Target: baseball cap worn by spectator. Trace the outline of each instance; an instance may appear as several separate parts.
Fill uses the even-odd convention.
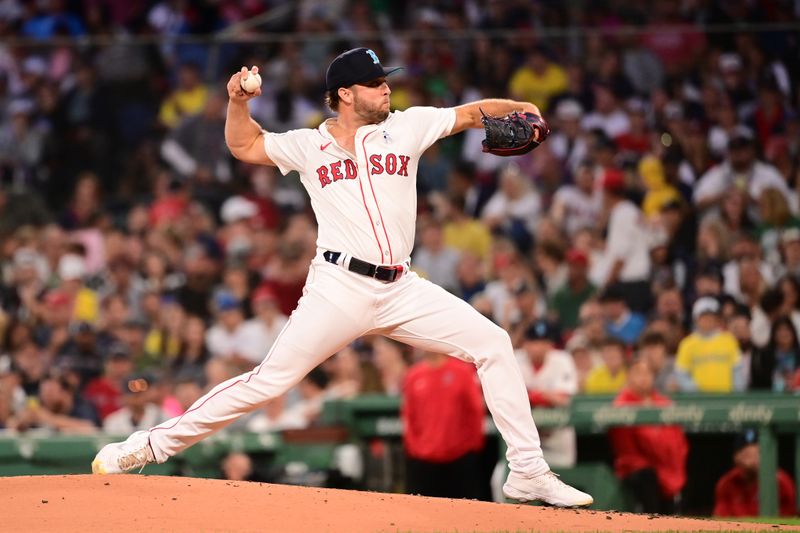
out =
[[[737,435],[734,441],[734,454],[746,447],[758,443],[758,433],[752,429],[748,429],[743,432]]]
[[[114,342],[108,349],[106,356],[106,360],[120,361],[123,360],[130,360],[132,356],[130,350],[127,345],[121,342]]]
[[[58,265],[58,275],[63,280],[78,280],[83,278],[87,274],[86,263],[82,257],[72,254],[65,254],[60,259]]]
[[[575,100],[567,99],[561,101],[556,108],[556,116],[558,120],[577,120],[581,118],[584,112],[582,106]]]
[[[215,296],[214,300],[215,308],[220,312],[222,312],[240,309],[241,303],[239,299],[231,293],[226,291],[221,291]]]
[[[233,196],[225,201],[221,207],[220,212],[220,217],[222,221],[228,224],[251,218],[258,214],[258,206],[253,202],[241,196]]]
[[[251,302],[254,307],[262,303],[269,302],[277,303],[278,300],[277,295],[273,289],[270,286],[264,285],[255,290],[251,298]]]
[[[577,248],[573,248],[568,251],[565,257],[566,263],[569,265],[587,267],[589,263],[588,257],[585,252]]]
[[[781,236],[781,240],[784,245],[794,243],[800,241],[800,229],[796,228],[789,228],[784,230]]]
[[[738,54],[732,53],[726,53],[720,55],[718,61],[720,70],[724,72],[736,72],[741,70],[743,65],[741,58]]]
[[[48,308],[62,307],[68,305],[71,301],[70,295],[66,292],[62,290],[50,290],[44,297],[44,302]]]
[[[548,322],[544,320],[537,320],[528,327],[525,332],[525,339],[529,341],[538,341],[543,340],[555,343],[558,336],[556,329]]]
[[[400,69],[400,67],[390,68],[382,67],[377,55],[370,49],[362,47],[346,51],[335,58],[328,67],[326,74],[326,90],[335,90],[342,87],[347,87],[386,76]]]
[[[705,314],[711,314],[718,315],[720,312],[720,305],[718,299],[711,297],[701,297],[694,303],[692,311],[692,316],[694,320]]]
[[[740,125],[735,127],[733,132],[730,137],[728,143],[728,149],[738,149],[752,146],[755,142],[755,136],[751,129],[742,125]]]
[[[70,324],[68,330],[71,335],[85,335],[92,334],[96,333],[95,327],[91,322],[83,320],[79,320]]]
[[[609,168],[604,173],[602,181],[603,190],[615,194],[622,194],[625,189],[625,180],[624,173],[617,169]]]

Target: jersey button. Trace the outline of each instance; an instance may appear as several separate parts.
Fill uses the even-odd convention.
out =
[[[380,227],[381,225],[381,224],[379,221],[375,223],[376,227]]]
[[[384,254],[384,256],[388,257],[389,256],[389,252],[387,251],[385,251]]]

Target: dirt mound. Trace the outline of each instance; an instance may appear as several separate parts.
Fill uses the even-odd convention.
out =
[[[654,517],[607,512],[564,510],[518,505],[276,485],[189,478],[129,475],[119,476],[74,475],[1,478],[0,483],[0,513],[3,531],[157,531],[176,532],[217,531],[326,532],[355,533],[359,532],[488,531],[720,531],[776,530],[775,526]]]

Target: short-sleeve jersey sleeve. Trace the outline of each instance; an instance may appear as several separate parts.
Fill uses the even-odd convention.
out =
[[[285,175],[292,171],[299,171],[303,166],[305,158],[305,150],[310,145],[309,132],[312,130],[294,130],[284,133],[280,133],[264,132],[264,148],[267,155],[277,166],[281,173]]]
[[[419,107],[412,107],[402,112],[398,113],[401,123],[407,134],[413,138],[415,145],[419,147],[420,154],[441,138],[449,134],[455,125],[456,115],[455,109],[421,106]]]

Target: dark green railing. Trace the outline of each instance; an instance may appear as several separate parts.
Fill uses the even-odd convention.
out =
[[[720,432],[735,432],[745,428],[755,428],[759,431],[760,453],[759,492],[760,510],[761,516],[776,516],[778,509],[776,472],[777,468],[777,432],[785,432],[795,434],[795,479],[800,480],[800,396],[765,393],[719,395],[675,395],[673,405],[665,408],[641,407],[614,407],[609,396],[577,396],[568,408],[533,409],[533,415],[538,427],[545,429],[573,426],[579,435],[605,433],[609,427],[658,424],[674,424],[682,426],[688,431],[697,433]],[[382,396],[364,396],[353,400],[332,402],[325,406],[324,418],[327,422],[346,424],[356,438],[382,437],[386,438],[401,436],[402,428],[399,418],[399,399]],[[497,433],[494,426],[487,417],[487,432]],[[800,507],[800,491],[797,502]]]

